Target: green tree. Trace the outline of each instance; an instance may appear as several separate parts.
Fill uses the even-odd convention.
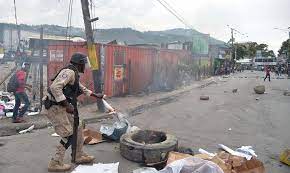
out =
[[[246,57],[248,53],[247,52],[247,47],[243,44],[239,44],[237,43],[233,46],[235,46],[236,54],[237,57],[236,58],[234,54],[234,58],[237,60],[242,59]]]
[[[282,55],[287,55],[289,59],[290,57],[290,39],[289,39],[285,41],[284,41],[281,46],[281,47],[278,52],[280,57]]]

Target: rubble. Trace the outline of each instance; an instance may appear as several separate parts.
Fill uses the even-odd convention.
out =
[[[194,155],[194,153],[192,149],[190,148],[182,147],[178,147],[177,152],[191,155]]]
[[[204,96],[200,96],[200,100],[209,100],[209,96],[208,96],[202,95]]]
[[[259,85],[255,87],[254,86],[254,90],[256,94],[264,94],[265,92],[265,86],[263,85]]]
[[[290,91],[287,91],[287,90],[283,92],[283,95],[286,96],[290,96]]]
[[[166,165],[166,167],[159,171],[153,168],[144,168],[138,169],[133,171],[133,173],[191,173],[195,172],[202,173],[223,173],[223,170],[216,164],[210,161],[194,157],[190,157],[182,159],[169,163],[171,164]]]
[[[281,162],[286,164],[290,166],[290,149],[286,149],[286,150],[282,152],[280,156],[280,160]]]
[[[219,144],[219,148],[220,147],[224,150],[233,155],[243,157],[247,159],[247,160],[251,160],[252,156],[250,155],[235,151],[226,146],[222,144]]]
[[[83,129],[84,143],[85,144],[92,145],[100,143],[104,141],[102,137],[102,134],[96,131],[95,131],[88,129]]]
[[[180,160],[185,158],[192,157],[192,155],[188,154],[181,153],[172,151],[170,152],[169,153],[167,161],[167,165],[177,160]]]

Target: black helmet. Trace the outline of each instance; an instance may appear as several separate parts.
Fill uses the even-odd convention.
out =
[[[71,58],[70,62],[72,63],[79,64],[86,64],[87,62],[87,56],[81,53],[74,53]]]

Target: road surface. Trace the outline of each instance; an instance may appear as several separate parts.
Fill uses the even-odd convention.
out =
[[[283,90],[287,89],[290,85],[290,80],[284,79],[274,79],[270,82],[262,80],[263,72],[246,72],[236,74],[232,77],[228,78],[222,78],[217,84],[213,84],[204,88],[196,89],[178,96],[174,100],[167,104],[147,110],[144,113],[128,118],[131,123],[143,129],[152,129],[165,131],[174,135],[179,139],[179,145],[192,148],[197,152],[198,148],[202,148],[212,152],[218,151],[217,144],[224,144],[234,149],[243,145],[249,145],[253,146],[259,159],[263,161],[268,173],[290,173],[290,167],[283,165],[278,161],[278,157],[281,151],[290,146],[290,105],[290,96],[283,96]],[[30,134],[4,137],[0,138],[0,142],[7,143],[0,148],[0,173],[12,173],[16,172],[27,173],[35,172],[40,173],[46,173],[47,163],[59,139],[51,136],[52,129],[37,130]],[[120,162],[120,173],[132,172],[139,165],[123,159],[119,153],[119,147],[117,143],[104,143],[92,146],[86,146],[86,150],[97,157],[96,162],[110,163],[115,162]],[[259,84],[265,84],[267,94],[259,95],[254,94],[253,87]],[[206,95],[210,96],[210,101],[202,101],[198,99],[202,95]],[[237,93],[231,93],[234,88],[238,89]],[[90,127],[97,128],[98,125],[91,124]],[[70,160],[67,153],[66,162]]]

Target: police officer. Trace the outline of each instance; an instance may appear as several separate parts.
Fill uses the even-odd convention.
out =
[[[54,156],[50,161],[48,165],[48,171],[53,172],[62,172],[67,171],[71,169],[71,164],[64,164],[63,160],[64,158],[65,152],[72,143],[73,127],[73,122],[74,120],[73,115],[74,109],[71,103],[71,98],[76,92],[77,95],[84,94],[88,96],[92,96],[101,99],[105,96],[101,94],[95,94],[91,91],[82,85],[79,81],[79,73],[84,73],[86,61],[87,61],[86,56],[80,53],[76,53],[71,56],[70,64],[62,69],[54,78],[52,83],[48,89],[48,93],[44,99],[44,104],[47,111],[47,116],[54,128],[56,133],[61,136],[62,139],[56,148],[56,152]],[[76,157],[75,164],[81,164],[90,163],[94,161],[94,157],[86,154],[83,150],[83,138],[81,125],[78,130],[77,137]]]

